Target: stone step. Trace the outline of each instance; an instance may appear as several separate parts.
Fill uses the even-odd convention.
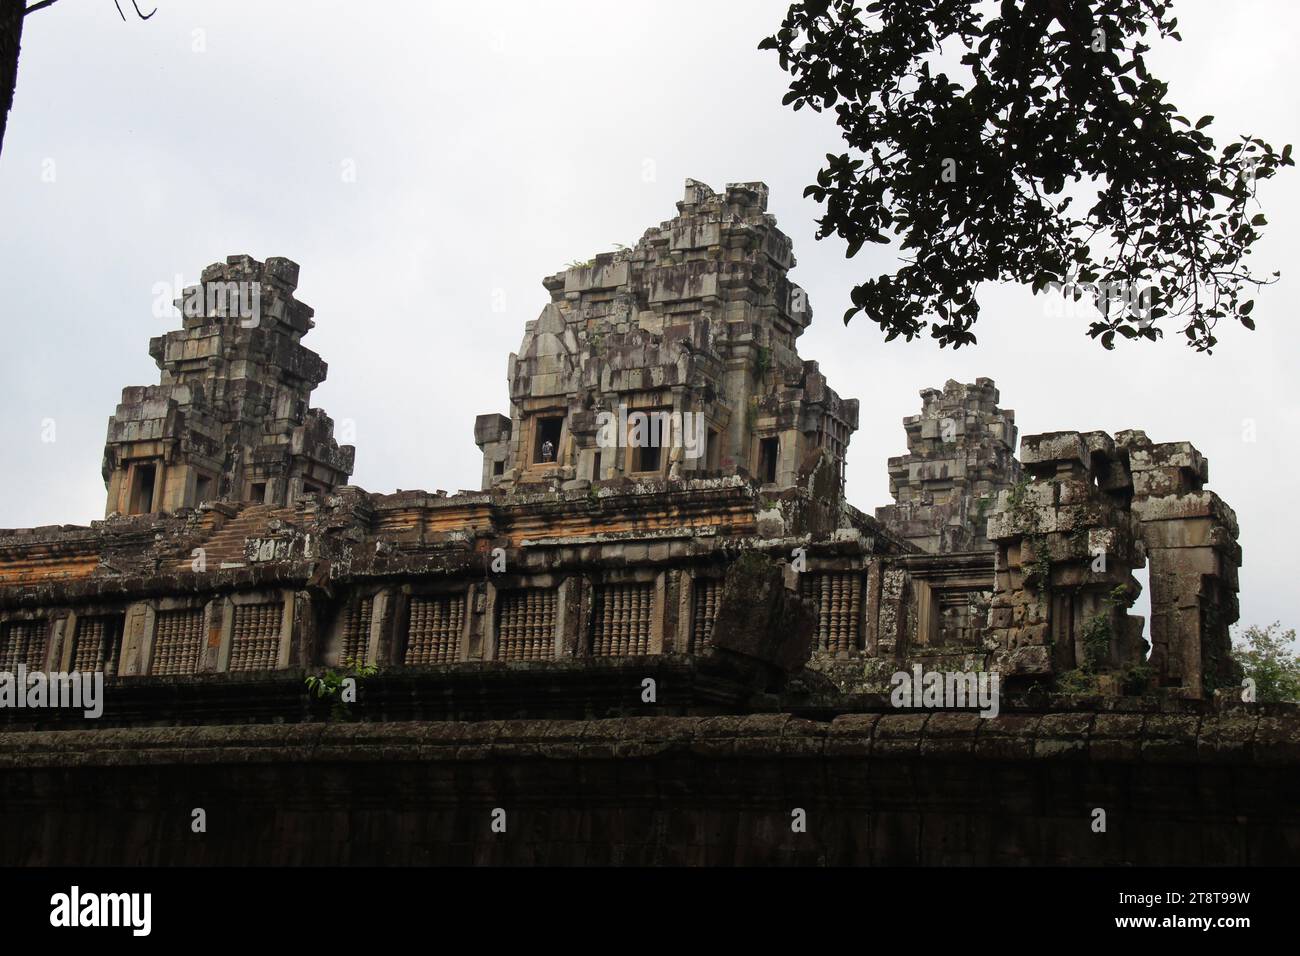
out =
[[[248,505],[236,515],[228,520],[207,539],[194,546],[204,550],[206,563],[209,568],[220,567],[222,563],[243,564],[246,560],[245,542],[264,529],[272,520],[290,518],[296,513],[294,509],[268,505]],[[175,563],[178,570],[191,570],[193,557],[187,555]]]

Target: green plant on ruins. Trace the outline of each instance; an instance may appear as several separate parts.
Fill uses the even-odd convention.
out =
[[[1026,477],[1022,477],[1008,490],[1008,504],[1010,509],[1018,515],[1024,502],[1025,492],[1030,480]]]
[[[1083,640],[1085,659],[1083,667],[1088,673],[1095,673],[1104,662],[1109,652],[1111,641],[1113,636],[1111,624],[1114,609],[1122,606],[1127,608],[1127,592],[1124,585],[1117,585],[1102,602],[1103,610],[1092,616],[1085,625],[1083,631]]]
[[[1094,675],[1087,673],[1082,668],[1075,668],[1056,675],[1055,682],[1055,689],[1058,693],[1072,696],[1084,694],[1094,691],[1095,687]]]
[[[1102,610],[1090,617],[1084,625],[1081,634],[1085,660],[1076,668],[1058,674],[1055,679],[1056,691],[1065,694],[1079,694],[1094,690],[1098,673],[1102,670],[1108,656],[1113,635],[1112,624],[1113,610],[1117,607],[1128,607],[1128,593],[1123,584],[1116,586],[1102,602]],[[1150,680],[1152,670],[1145,661],[1128,669],[1120,678],[1126,693],[1140,693]]]
[[[864,682],[873,690],[882,691],[888,688],[891,675],[896,669],[897,665],[891,660],[883,658],[869,658],[864,661],[863,672]]]
[[[1008,510],[1014,520],[1016,529],[1029,536],[1030,528],[1037,526],[1034,508],[1027,499],[1027,490],[1031,480],[1023,476],[1008,490],[1007,497]]]
[[[1109,614],[1101,612],[1091,617],[1084,626],[1082,632],[1082,639],[1084,651],[1084,660],[1082,668],[1088,674],[1096,673],[1105,659],[1113,636]]]
[[[1036,588],[1045,592],[1050,590],[1051,568],[1046,535],[1035,533],[1029,529],[1036,527],[1036,517],[1033,506],[1027,501],[1027,489],[1031,480],[1022,476],[1007,492],[1007,505],[1014,522],[1014,527],[1022,533],[1022,556],[1025,544],[1029,546],[1034,556],[1033,562],[1024,567],[1025,578]]]
[[[1035,535],[1026,539],[1030,542],[1034,557],[1027,570],[1035,585],[1039,590],[1045,593],[1051,591],[1051,563],[1048,551],[1048,543],[1045,535]]]
[[[378,674],[378,667],[372,664],[367,665],[358,660],[349,658],[340,662],[339,668],[327,668],[322,675],[308,675],[305,680],[309,693],[314,693],[317,698],[331,700],[330,720],[346,720],[351,718],[350,701],[346,692],[349,688],[348,681],[352,681],[351,689],[355,690],[361,682]]]
[[[1124,695],[1139,695],[1146,691],[1155,675],[1155,670],[1148,661],[1145,660],[1128,668],[1121,676],[1121,690]]]

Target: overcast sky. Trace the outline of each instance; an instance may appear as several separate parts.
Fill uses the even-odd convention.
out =
[[[1224,328],[1214,356],[1197,355],[1172,337],[1106,352],[1083,334],[1087,318],[1050,315],[1043,300],[1015,287],[984,289],[978,346],[955,353],[925,341],[885,343],[872,322],[840,323],[851,285],[892,266],[888,251],[871,247],[849,261],[839,240],[814,241],[817,205],[801,196],[827,151],[842,151],[831,117],[781,107],[787,77],[756,43],[780,24],[783,0],[614,2],[378,3],[161,0],[151,21],[120,20],[111,0],[63,0],[26,18],[16,97],[0,161],[0,449],[0,527],[87,522],[102,516],[105,493],[100,468],[106,424],[124,386],[158,382],[147,339],[180,324],[154,315],[154,287],[236,253],[288,257],[301,264],[300,298],[315,308],[317,327],[304,341],[330,364],[312,403],[355,428],[356,483],[372,491],[477,488],[481,459],[471,437],[475,414],[507,411],[506,358],[548,299],[540,280],[569,262],[636,242],[647,228],[673,216],[687,176],[714,185],[758,179],[771,185],[770,208],[796,247],[795,280],[807,289],[816,320],[798,344],[843,396],[861,399],[861,427],[849,447],[848,498],[865,512],[889,501],[885,459],[906,451],[901,419],[918,411],[920,388],[992,376],[1024,435],[1044,431],[1143,428],[1154,441],[1191,440],[1211,461],[1211,487],[1236,509],[1242,528],[1242,623],[1300,625],[1296,604],[1300,413],[1297,385],[1300,175],[1290,168],[1259,191],[1271,224],[1253,257],[1257,271],[1283,270],[1282,281],[1257,295],[1257,332]],[[1158,47],[1147,59],[1185,115],[1214,114],[1217,140],[1249,132],[1276,145],[1299,141],[1295,85],[1300,5],[1288,0],[1186,0],[1176,5],[1184,43]]]

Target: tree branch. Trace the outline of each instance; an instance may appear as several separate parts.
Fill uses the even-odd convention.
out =
[[[136,0],[131,0],[134,9],[138,17],[142,20],[148,20],[157,12],[157,8],[146,15],[141,12]],[[122,11],[118,0],[114,0],[115,6],[124,22],[126,19]]]

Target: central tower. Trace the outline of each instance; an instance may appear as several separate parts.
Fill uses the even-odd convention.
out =
[[[511,416],[488,414],[477,418],[474,437],[484,456],[483,489],[539,484],[571,488],[624,478],[640,480],[745,473],[777,489],[792,486],[802,470],[824,456],[832,466],[836,489],[843,491],[845,449],[858,421],[858,401],[840,399],[813,362],[800,359],[795,342],[813,317],[804,291],[786,277],[795,262],[790,241],[767,210],[768,187],[761,183],[729,184],[722,193],[689,179],[676,217],[648,231],[633,248],[602,254],[543,280],[552,298],[537,320],[527,323],[521,348],[507,363]]]

